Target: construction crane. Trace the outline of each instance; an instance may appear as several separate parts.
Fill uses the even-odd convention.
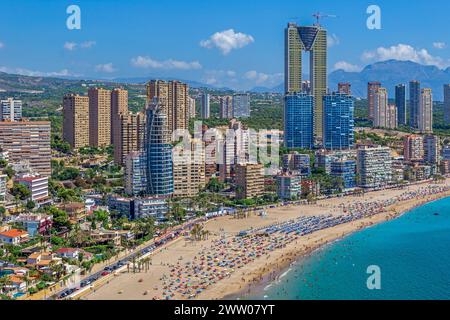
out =
[[[337,18],[337,16],[335,15],[326,14],[319,12],[317,12],[312,15],[317,21],[316,25],[319,26],[320,26],[320,19],[325,18]]]

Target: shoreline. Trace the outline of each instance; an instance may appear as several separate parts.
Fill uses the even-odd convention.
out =
[[[362,219],[356,222],[361,222],[360,224],[336,237],[323,237],[324,241],[310,247],[305,251],[295,249],[287,250],[282,256],[288,256],[283,259],[281,263],[272,263],[261,269],[254,271],[260,275],[258,281],[252,281],[244,288],[232,291],[232,287],[230,285],[230,291],[222,296],[213,296],[207,297],[200,296],[196,299],[229,300],[244,300],[248,299],[256,293],[264,290],[267,286],[277,282],[291,269],[294,264],[300,264],[306,259],[312,255],[317,251],[321,250],[334,243],[342,240],[357,233],[386,222],[392,221],[401,217],[413,210],[424,205],[450,197],[450,191],[430,196],[425,199],[413,199],[389,206],[386,210],[371,217]],[[333,229],[346,226],[353,223],[352,222],[330,228]],[[209,290],[214,289],[212,287],[204,292],[207,296]],[[395,213],[399,206],[402,210]],[[319,233],[325,230],[316,232]]]
[[[201,241],[191,241],[188,237],[167,245],[151,257],[152,262],[148,270],[137,273],[121,272],[109,283],[88,292],[80,299],[97,300],[140,300],[163,299],[168,295],[164,290],[171,290],[174,294],[170,299],[227,300],[244,299],[257,290],[262,289],[284,274],[293,263],[299,263],[317,250],[364,229],[399,217],[414,209],[430,202],[450,196],[450,178],[444,184],[438,184],[431,182],[386,191],[374,191],[361,196],[352,196],[337,198],[324,199],[312,204],[296,206],[288,206],[268,209],[268,215],[263,217],[253,214],[244,219],[238,219],[228,216],[221,217],[203,222],[203,227],[210,232],[210,237]],[[210,254],[213,258],[207,262],[213,264],[214,255],[220,254],[226,262],[239,255],[240,250],[237,246],[242,245],[249,253],[256,254],[262,243],[268,246],[280,245],[275,250],[267,248],[266,253],[256,256],[250,261],[230,270],[220,278],[206,286],[195,295],[183,297],[183,290],[176,283],[190,281],[188,277],[196,278],[192,263],[199,265],[199,258],[204,259]],[[257,232],[273,225],[284,225],[300,218],[306,220],[316,217],[338,217],[346,215],[357,217],[344,223],[316,230],[301,236],[291,236],[291,240],[278,240],[282,232],[264,239],[256,235],[251,236],[248,240],[233,242],[237,235],[244,230],[253,230]],[[215,271],[205,268],[202,272],[209,272],[210,277]]]

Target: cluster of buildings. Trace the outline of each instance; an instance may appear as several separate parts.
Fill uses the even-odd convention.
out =
[[[219,96],[217,97],[219,104],[219,118],[222,119],[247,118],[250,117],[250,93],[236,93],[232,95]],[[211,95],[205,92],[201,94],[200,98],[201,104],[200,114],[202,119],[206,119],[210,118],[211,114],[210,106],[211,104]]]
[[[28,121],[22,117],[22,101],[11,98],[0,101],[0,160],[6,161],[15,172],[14,179],[14,183],[22,184],[29,190],[31,195],[28,200],[35,202],[38,206],[51,202],[48,193],[48,178],[51,174],[51,129],[50,122],[46,121]],[[7,175],[0,175],[0,202],[8,206],[7,191]]]
[[[373,122],[374,127],[391,129],[395,129],[400,125],[407,126],[413,130],[422,133],[433,133],[433,101],[432,90],[428,88],[420,88],[420,82],[414,80],[409,83],[409,104],[407,104],[406,95],[406,84],[400,84],[395,87],[395,104],[390,104],[389,101],[387,89],[382,87],[380,82],[368,82],[368,92],[367,96],[368,102],[368,113],[369,117]],[[444,94],[447,89],[444,85]]]

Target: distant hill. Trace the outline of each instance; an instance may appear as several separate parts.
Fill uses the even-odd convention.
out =
[[[433,90],[434,100],[443,101],[443,84],[450,83],[450,68],[442,70],[434,66],[427,66],[409,61],[387,60],[388,61],[378,62],[367,66],[360,72],[348,72],[341,70],[337,70],[330,73],[328,78],[330,91],[336,91],[338,82],[351,82],[353,95],[357,97],[366,97],[367,93],[367,82],[372,81],[380,81],[383,86],[387,88],[390,97],[393,98],[395,93],[394,89],[397,84],[402,83],[406,84],[412,80],[419,80],[421,83],[421,87],[427,87]],[[76,92],[86,85],[112,86],[123,85],[139,87],[154,77],[146,77],[118,78],[110,80],[71,79],[44,77],[37,77],[9,74],[0,72],[0,93],[5,91],[12,92],[32,93],[37,92],[67,91],[71,90]],[[189,84],[190,88],[206,88],[211,90],[224,91],[232,91],[228,88],[219,88],[214,86],[191,80],[179,80]],[[284,93],[284,84],[282,83],[277,86],[272,88],[260,86],[254,88],[250,91],[258,93],[270,92],[275,93]],[[160,78],[163,80],[169,80],[169,78]]]

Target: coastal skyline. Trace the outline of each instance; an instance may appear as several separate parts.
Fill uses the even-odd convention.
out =
[[[225,6],[209,1],[198,1],[194,4],[181,1],[166,3],[159,1],[146,2],[134,0],[123,3],[114,0],[110,4],[87,1],[39,1],[6,1],[1,4],[12,14],[4,16],[0,23],[0,71],[27,75],[108,79],[134,77],[169,77],[196,81],[217,87],[227,87],[238,90],[246,90],[260,86],[272,88],[283,83],[283,48],[282,29],[290,21],[305,25],[311,25],[316,21],[312,14],[318,11],[337,16],[333,18],[323,18],[320,23],[328,30],[329,72],[339,69],[350,71],[359,71],[365,66],[374,62],[392,59],[409,60],[425,65],[433,65],[443,69],[450,65],[450,53],[445,33],[445,8],[450,6],[446,1],[418,1],[412,6],[406,1],[379,1],[375,4],[381,8],[381,30],[369,30],[365,24],[369,16],[366,11],[371,2],[359,1],[349,6],[326,1],[285,1],[282,5],[269,1],[258,1],[258,10],[253,10],[253,3],[244,1],[231,1]],[[81,8],[81,30],[70,30],[66,29],[67,7],[74,4]],[[433,34],[421,26],[433,24]],[[34,28],[24,25],[21,21],[30,21]],[[419,23],[409,17],[421,17]],[[29,59],[31,52],[34,59]]]

